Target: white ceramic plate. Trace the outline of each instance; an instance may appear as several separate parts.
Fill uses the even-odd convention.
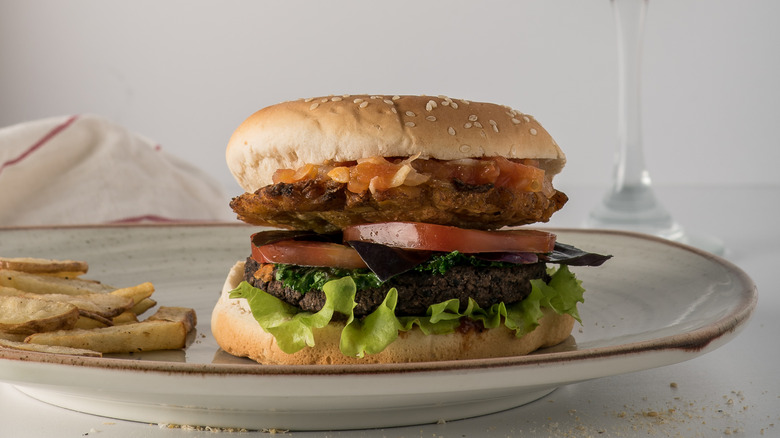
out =
[[[11,382],[31,397],[66,408],[111,417],[155,423],[304,430],[385,427],[453,420],[500,411],[533,401],[568,383],[678,363],[711,351],[733,338],[751,315],[757,300],[755,286],[745,273],[723,259],[669,241],[628,233],[557,229],[559,240],[596,252],[613,254],[614,258],[599,268],[573,268],[588,291],[580,311],[583,321],[565,344],[524,357],[409,364],[349,366],[264,366],[220,352],[210,332],[209,318],[231,264],[248,255],[250,227],[238,225],[180,225],[176,226],[115,226],[0,230],[1,255],[80,259],[90,262],[89,277],[117,286],[130,286],[147,280],[156,284],[156,300],[165,305],[195,307],[199,317],[197,332],[187,350],[92,358],[0,350],[0,380]]]

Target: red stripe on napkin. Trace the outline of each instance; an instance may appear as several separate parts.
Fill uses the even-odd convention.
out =
[[[151,222],[181,222],[181,220],[173,219],[155,215],[144,215],[138,216],[125,218],[112,221],[109,222],[115,224],[132,223],[136,223],[148,221]]]
[[[34,144],[25,150],[22,154],[17,157],[7,161],[0,166],[0,174],[5,168],[16,164],[22,161],[49,141],[74,122],[78,117],[78,115],[74,115],[59,125],[55,127]]]

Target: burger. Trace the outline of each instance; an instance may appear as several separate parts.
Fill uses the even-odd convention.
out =
[[[568,266],[598,266],[610,257],[589,253],[556,240],[555,233],[527,228],[529,224],[545,222],[567,202],[567,196],[553,187],[553,177],[564,168],[565,155],[547,131],[533,117],[506,106],[445,97],[345,95],[300,99],[263,108],[246,119],[234,132],[225,150],[228,167],[245,192],[229,203],[240,220],[261,227],[251,237],[249,257],[232,266],[212,315],[212,332],[223,351],[267,364],[348,364],[435,361],[524,355],[540,348],[559,344],[570,336],[585,291]]]

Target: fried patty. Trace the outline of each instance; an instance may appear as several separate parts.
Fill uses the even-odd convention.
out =
[[[357,291],[355,300],[357,304],[354,310],[355,317],[360,318],[372,313],[383,301],[390,288],[397,288],[398,300],[395,313],[399,316],[425,315],[428,306],[455,298],[460,301],[460,311],[464,310],[468,304],[468,298],[474,299],[483,309],[499,302],[510,304],[520,301],[531,293],[530,280],[535,279],[549,280],[545,264],[541,262],[507,267],[476,267],[468,265],[456,265],[443,274],[432,274],[428,272],[409,271],[392,278],[377,288],[370,288]],[[305,311],[318,312],[325,303],[325,294],[317,289],[302,293],[286,286],[282,282],[275,279],[275,268],[269,273],[257,273],[262,267],[270,265],[260,264],[249,256],[245,265],[245,280],[252,285],[284,301]]]
[[[473,185],[454,180],[450,181],[436,180],[417,186],[401,186],[374,193],[367,191],[359,194],[348,191],[345,183],[339,183],[327,178],[315,178],[292,183],[280,183],[260,188],[254,193],[246,193],[233,199],[230,204],[240,220],[255,225],[311,230],[321,233],[340,230],[350,225],[391,221],[406,221],[421,222],[475,229],[490,229],[548,221],[552,214],[562,208],[569,198],[563,192],[555,191],[549,197],[540,192],[517,192],[491,184]]]

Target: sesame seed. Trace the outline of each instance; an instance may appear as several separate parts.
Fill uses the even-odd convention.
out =
[[[391,111],[395,114],[397,114],[397,111],[395,107],[391,107]]]
[[[461,103],[468,105],[470,104],[470,101],[463,99],[461,99]]]
[[[395,94],[392,98],[393,101],[401,99],[400,98],[400,96],[396,95]]]
[[[392,100],[388,99],[384,99],[384,103],[385,103],[389,105],[393,105],[395,103]]]
[[[430,115],[426,117],[426,120],[433,122],[436,121],[436,117],[431,115]]]
[[[315,110],[319,105],[319,103],[317,102],[313,103],[309,108],[309,110]]]
[[[304,102],[307,103],[308,103],[314,100],[314,98],[310,98],[312,97],[304,99]]]
[[[521,121],[515,118],[512,118],[511,120],[513,124],[520,124],[521,122]]]
[[[478,128],[482,128],[484,126],[479,122],[474,122],[474,126]]]
[[[496,126],[498,125],[493,125],[493,128],[494,132],[498,133],[499,131],[498,127]]]
[[[407,111],[406,110],[405,115],[410,117],[414,117],[417,115],[413,112],[411,111]]]
[[[531,134],[533,135],[537,135],[537,130],[535,128],[531,128],[530,131]]]
[[[458,109],[458,104],[456,102],[452,101],[451,100],[450,106],[454,109]]]
[[[364,108],[368,106],[368,102],[365,101],[359,104],[359,108]]]
[[[456,133],[455,129],[453,127],[449,127],[448,130],[448,132],[449,134],[454,136]]]
[[[448,106],[450,105],[450,101],[445,100],[440,103],[444,106]]]
[[[416,126],[414,122],[407,122],[406,121],[405,126],[409,127],[413,127]]]
[[[334,102],[336,102],[344,100],[340,97],[334,97],[330,100]]]
[[[322,103],[325,103],[329,101],[329,98],[323,98],[319,101]]]
[[[490,124],[494,126],[496,125],[496,124],[495,120],[490,119],[489,121],[489,125]]]
[[[468,129],[472,127],[472,123],[470,122],[468,122],[464,124],[464,128]]]
[[[473,114],[471,114],[470,116],[469,114],[468,120],[473,122],[478,120],[478,119],[477,115]]]
[[[343,94],[342,96],[343,98],[347,98],[351,96],[350,94]]]
[[[435,108],[437,107],[437,103],[435,101],[431,100],[429,100],[426,104],[426,109],[427,111],[431,111]]]
[[[464,144],[459,147],[459,150],[464,153],[468,152],[471,148],[469,145]]]
[[[527,116],[523,116],[523,120],[528,123],[529,121],[530,123],[530,118]]]
[[[374,96],[370,96],[370,99],[381,99],[381,97],[380,96],[372,95]]]
[[[364,100],[360,98],[357,98],[353,100],[353,103],[358,104],[362,103]]]

